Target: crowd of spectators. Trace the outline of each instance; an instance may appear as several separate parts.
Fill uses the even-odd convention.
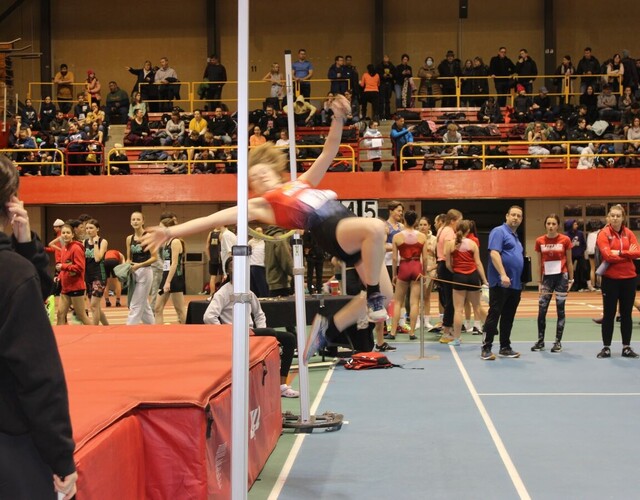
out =
[[[521,137],[532,142],[529,152],[535,155],[581,153],[587,149],[606,154],[601,158],[585,155],[578,166],[636,166],[640,143],[640,128],[634,120],[640,116],[639,63],[626,49],[601,63],[588,46],[575,68],[571,56],[565,55],[550,81],[551,91],[544,85],[534,88],[539,73],[537,65],[525,49],[521,49],[515,62],[510,59],[504,46],[486,65],[480,55],[462,62],[451,49],[440,62],[428,55],[415,75],[408,54],[402,54],[400,63],[395,66],[387,54],[379,64],[368,64],[361,77],[351,55],[337,55],[327,71],[331,91],[319,106],[311,101],[312,80],[320,76],[302,48],[292,66],[297,97],[292,106],[296,127],[327,126],[331,121],[330,103],[336,93],[345,94],[352,104],[352,112],[347,118],[349,124],[358,124],[362,132],[381,120],[395,118],[390,135],[397,155],[404,142],[412,142],[415,131],[398,115],[392,115],[391,99],[394,93],[396,110],[415,107],[418,100],[423,108],[456,106],[456,78],[460,79],[460,97],[462,107],[477,107],[477,122],[490,124],[508,121],[528,124]],[[18,150],[13,156],[23,175],[60,175],[60,155],[71,154],[69,174],[102,173],[90,163],[101,165],[109,124],[127,124],[124,146],[187,148],[183,150],[142,152],[140,159],[175,160],[166,168],[166,173],[183,172],[187,168],[180,158],[196,161],[194,172],[232,172],[236,171],[233,145],[238,123],[222,101],[222,90],[227,80],[226,69],[215,54],[207,59],[199,94],[205,105],[189,115],[172,102],[180,97],[180,82],[167,57],[162,57],[155,68],[149,60],[140,68],[125,67],[136,79],[130,95],[111,80],[105,94],[94,70],[88,70],[84,88],[73,104],[75,77],[66,64],[61,65],[53,80],[56,102],[46,95],[38,112],[29,98],[11,126],[9,146]],[[290,109],[283,94],[283,77],[279,65],[274,63],[263,80],[271,87],[262,108],[250,114],[250,140],[253,145],[278,141],[287,125],[284,114]],[[438,154],[475,156],[475,146],[458,145],[441,150]],[[444,167],[462,168],[466,165],[477,168],[478,162],[446,161]],[[581,91],[576,103],[571,102],[573,89],[578,84]],[[149,112],[162,112],[162,119],[149,121]],[[569,141],[564,145],[545,145],[545,141]],[[626,155],[613,159],[605,157],[607,152]],[[608,144],[613,139],[629,140],[626,144]],[[507,94],[515,92],[511,107],[507,105]],[[121,164],[110,173],[127,173]],[[504,147],[495,147],[490,154],[504,153]],[[433,168],[433,162],[426,159],[422,168]],[[496,97],[491,95],[490,81],[494,82]],[[590,144],[568,144],[574,141],[594,141]],[[567,94],[569,99],[555,99],[554,95]],[[220,160],[226,164],[224,169],[214,167]],[[404,168],[416,166],[410,160]]]

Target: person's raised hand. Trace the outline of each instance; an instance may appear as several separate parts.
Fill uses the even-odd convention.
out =
[[[348,100],[344,96],[340,95],[335,95],[331,103],[331,108],[334,114],[337,119],[343,119],[347,117],[351,112],[351,106]]]
[[[7,211],[12,228],[13,234],[19,243],[25,243],[31,241],[31,235],[28,212],[24,207],[24,203],[16,196],[14,194],[6,204]]]
[[[164,243],[169,239],[167,233],[167,228],[162,226],[155,226],[149,228],[145,230],[145,234],[139,239],[144,249],[155,253],[161,246]]]

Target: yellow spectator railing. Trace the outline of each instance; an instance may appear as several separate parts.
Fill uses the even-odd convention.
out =
[[[504,77],[478,76],[451,77],[431,79],[432,83],[440,84],[444,80],[455,79],[455,94],[442,93],[438,95],[431,95],[415,93],[414,98],[424,101],[430,99],[439,101],[444,97],[456,97],[456,107],[460,107],[463,100],[478,99],[485,99],[489,97],[506,97],[509,105],[513,105],[513,100],[516,94],[515,90],[518,80],[534,78],[534,85],[533,92],[527,95],[531,97],[538,95],[540,87],[544,86],[545,79],[557,80],[562,78],[562,85],[559,91],[547,93],[551,97],[558,97],[566,104],[570,103],[572,97],[582,95],[579,91],[574,93],[574,88],[580,89],[581,78],[592,78],[601,84],[604,79],[617,79],[619,83],[619,92],[615,95],[623,95],[622,76],[612,77],[606,74],[576,75],[538,75],[530,78],[516,74]],[[462,94],[462,86],[465,80],[475,81],[480,80],[486,80],[488,84],[488,92],[480,94],[476,93],[468,94]],[[494,83],[498,79],[512,84],[509,93],[496,93]],[[419,92],[421,79],[414,76],[414,86]]]
[[[41,173],[43,166],[52,165],[50,166],[58,165],[60,168],[58,175],[64,176],[65,169],[64,168],[64,155],[61,150],[53,148],[32,149],[32,148],[25,149],[9,148],[0,149],[0,154],[4,155],[11,159],[14,164],[20,171],[23,165],[27,166],[38,165]],[[37,157],[41,158],[40,153],[51,153],[52,161],[20,161],[20,162],[13,160],[14,155],[20,154],[24,154],[26,153],[34,153]],[[47,176],[52,174],[43,174]],[[59,157],[59,161],[55,159]]]
[[[575,168],[579,159],[583,156],[580,152],[571,152],[572,147],[585,147],[590,144],[621,144],[623,152],[619,153],[612,153],[606,152],[590,154],[585,156],[594,157],[619,158],[629,156],[640,157],[640,152],[632,153],[624,152],[625,145],[629,144],[629,140],[619,140],[596,138],[588,141],[546,141],[542,142],[516,141],[506,141],[502,140],[453,143],[435,142],[414,142],[403,145],[400,152],[398,170],[403,170],[403,164],[405,160],[426,161],[435,162],[439,161],[476,159],[481,161],[482,170],[487,170],[493,159],[529,160],[533,158],[541,160],[548,159],[562,160],[566,169]],[[550,150],[555,146],[561,146],[565,151],[561,153],[552,154],[533,154],[528,152],[529,146],[541,146]],[[463,146],[480,148],[480,154],[472,155],[464,155],[457,151]],[[504,155],[487,155],[488,150],[498,146],[506,146],[510,149]],[[451,147],[454,152],[442,154],[438,151]],[[419,149],[421,154],[416,154],[415,150],[408,154],[408,147]],[[514,148],[522,151],[514,152]]]
[[[106,175],[114,175],[111,167],[121,165],[135,166],[137,170],[144,170],[144,166],[148,166],[147,171],[151,171],[151,167],[170,166],[175,163],[186,164],[186,174],[190,175],[195,173],[194,165],[200,164],[213,165],[232,163],[237,163],[237,156],[231,159],[216,157],[216,153],[223,151],[237,151],[238,146],[234,145],[219,146],[178,147],[168,146],[131,146],[110,149],[107,153],[106,162]],[[188,157],[178,160],[172,158],[144,160],[137,159],[119,160],[112,160],[111,156],[115,153],[127,155],[127,151],[139,153],[145,151],[164,152],[170,154],[174,151],[184,152]],[[351,171],[356,171],[356,154],[354,148],[347,144],[340,144],[340,152],[349,151],[351,156],[337,156],[334,161],[339,162],[347,161],[351,167]],[[212,158],[204,160],[196,158],[196,153],[203,151],[207,150],[213,154]],[[322,145],[296,145],[297,150],[316,148],[322,149]],[[301,162],[315,161],[316,157],[307,157],[296,161]],[[283,151],[288,151],[288,146],[282,146]],[[8,150],[14,152],[17,150]]]
[[[56,106],[57,109],[60,109],[60,102],[70,105],[72,109],[77,102],[77,98],[78,94],[84,94],[85,99],[90,103],[91,99],[89,92],[87,90],[87,86],[86,82],[78,83],[66,83],[62,85],[73,86],[72,99],[68,100],[59,101],[57,95],[57,87],[59,84],[52,82],[29,82],[27,92],[27,98],[32,100],[33,105],[44,102],[44,98],[38,99],[33,96],[40,95],[51,97],[52,101]],[[103,98],[101,104],[104,104],[104,97],[105,91],[101,90]],[[44,92],[43,89],[51,89],[48,93]],[[108,88],[106,92],[108,93]]]
[[[413,86],[412,97],[418,101],[440,101],[444,98],[455,98],[455,106],[459,108],[464,100],[483,99],[492,96],[496,98],[505,96],[509,105],[513,104],[518,79],[528,79],[517,75],[503,77],[493,77],[489,76],[439,77],[430,81],[442,87],[444,82],[453,80],[455,89],[453,93],[442,92],[436,95],[419,93],[421,80],[418,76],[413,77]],[[181,98],[171,100],[154,98],[146,100],[160,110],[168,112],[173,106],[178,106],[191,113],[196,109],[201,109],[213,102],[203,93],[208,85],[224,84],[219,102],[230,108],[229,104],[237,102],[237,81],[216,82],[202,81],[179,81],[171,84],[149,83],[140,83],[139,87],[152,86],[156,89],[149,94],[156,95],[160,85],[174,85],[179,86]],[[540,87],[544,86],[545,79],[555,80],[562,79],[562,85],[558,88],[550,89],[549,96],[558,98],[564,103],[570,103],[572,98],[580,95],[579,89],[582,78],[591,78],[600,84],[605,80],[617,79],[619,83],[619,95],[623,94],[622,76],[612,77],[606,74],[580,75],[567,76],[554,74],[552,75],[535,75],[534,80],[534,88],[529,97],[537,95]],[[250,80],[250,94],[258,97],[250,97],[251,109],[262,108],[262,104],[269,96],[270,83],[262,80]],[[34,103],[41,103],[42,99],[35,99],[36,89],[40,89],[40,94],[44,95],[43,88],[51,88],[49,95],[59,108],[55,82],[29,82],[27,95]],[[310,82],[313,93],[310,100],[320,104],[325,100],[333,81],[329,79],[311,79]],[[463,82],[468,81],[486,80],[489,87],[487,93],[462,93]],[[63,101],[73,107],[78,93],[84,92],[86,99],[90,99],[85,83],[73,83],[73,87],[79,90],[73,94],[73,101]],[[495,93],[495,81],[508,81],[512,85],[508,93]],[[102,104],[106,103],[107,89],[102,92]],[[350,89],[350,80],[343,79],[347,84]]]

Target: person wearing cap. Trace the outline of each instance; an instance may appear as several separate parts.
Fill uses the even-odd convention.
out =
[[[438,69],[440,75],[439,80],[442,90],[443,97],[442,100],[442,107],[456,107],[456,79],[454,78],[462,76],[462,69],[460,59],[456,58],[453,51],[449,50],[446,54],[446,58],[439,64]]]
[[[86,89],[90,96],[91,102],[97,102],[99,108],[100,105],[101,97],[100,90],[101,92],[101,86],[99,81],[96,77],[95,73],[92,69],[87,71]]]
[[[533,98],[533,103],[530,109],[533,115],[534,121],[543,121],[548,122],[553,120],[553,114],[551,110],[551,102],[549,97],[547,88],[543,86],[539,89],[539,94]]]
[[[58,263],[60,260],[61,245],[60,235],[61,229],[65,222],[59,218],[54,221],[53,225],[53,229],[55,234],[55,238],[44,248],[46,252],[54,255],[55,263]]]
[[[310,103],[305,101],[304,95],[299,95],[296,100],[293,107],[295,126],[304,126],[308,125],[317,111],[317,108]],[[288,104],[283,107],[283,112],[288,113],[289,106]]]
[[[68,70],[67,64],[60,64],[60,70],[54,77],[53,81],[57,86],[57,97],[59,109],[65,114],[69,112],[72,106],[73,86],[75,81],[74,74]]]
[[[538,73],[537,65],[533,59],[529,55],[528,51],[525,49],[520,49],[519,58],[515,68],[515,72],[518,76],[517,83],[524,86],[527,94],[533,94],[533,83]]]
[[[511,118],[520,123],[524,123],[531,122],[532,120],[530,109],[533,104],[531,98],[526,95],[526,90],[524,86],[519,83],[516,87],[517,95],[514,99],[513,107],[514,109]]]

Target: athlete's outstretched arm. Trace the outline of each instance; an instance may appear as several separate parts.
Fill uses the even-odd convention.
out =
[[[344,119],[350,111],[350,102],[344,97],[338,94],[333,100],[331,106],[333,113],[332,123],[323,148],[322,152],[312,165],[300,178],[314,187],[318,185],[336,157],[341,143]]]
[[[234,206],[203,217],[197,218],[178,225],[169,227],[157,226],[146,229],[146,233],[141,237],[141,242],[146,249],[155,252],[164,243],[170,239],[176,237],[182,237],[200,232],[209,231],[213,228],[223,225],[231,225],[237,223],[238,208]],[[269,211],[265,210],[266,201],[262,198],[254,198],[249,200],[248,205],[248,220],[260,220],[267,223],[272,223],[268,216]]]

